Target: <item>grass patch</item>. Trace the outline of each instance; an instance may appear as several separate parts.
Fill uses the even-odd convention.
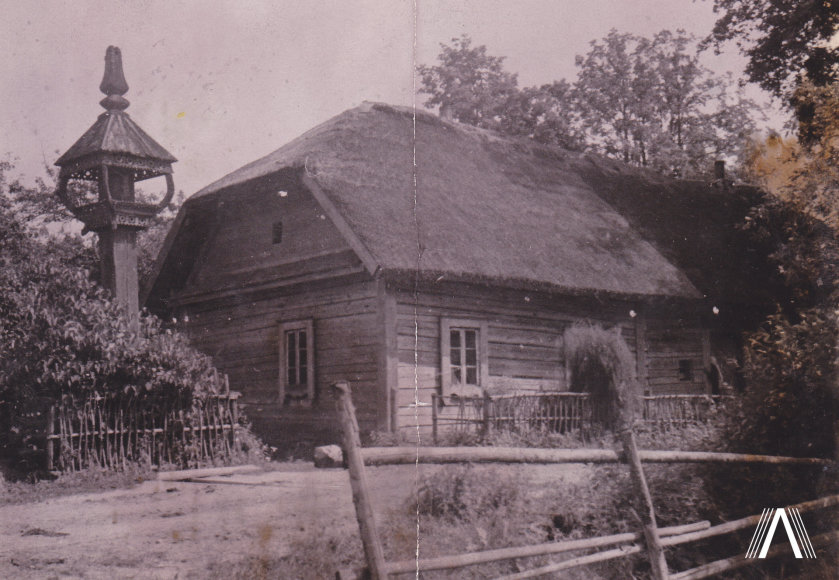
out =
[[[191,580],[267,580],[271,579],[298,580],[325,579],[334,578],[338,569],[362,567],[364,561],[362,546],[356,530],[342,534],[337,530],[323,526],[311,530],[303,537],[291,541],[290,554],[280,557],[265,555],[251,556],[235,562],[219,562],[211,564],[206,571],[198,575],[187,576]]]
[[[93,493],[118,489],[128,489],[148,480],[156,478],[156,474],[147,467],[133,466],[126,470],[118,472],[92,468],[77,472],[62,474],[54,479],[11,481],[4,481],[0,477],[0,505],[5,505],[38,502],[63,496],[85,493]]]

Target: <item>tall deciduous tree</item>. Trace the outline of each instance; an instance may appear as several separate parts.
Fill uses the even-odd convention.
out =
[[[540,86],[518,88],[516,75],[505,71],[502,57],[489,55],[485,46],[474,46],[468,35],[453,39],[451,45],[441,45],[438,65],[418,67],[422,83],[420,91],[429,95],[425,105],[440,108],[441,113],[461,122],[574,150],[593,149],[630,163],[684,176],[707,172],[713,160],[720,157],[739,158],[754,126],[751,118],[755,107],[734,88],[730,78],[715,76],[700,65],[694,47],[694,39],[682,33],[662,32],[650,39],[612,31],[605,39],[593,42],[589,54],[577,59],[579,74],[575,85],[562,80]]]
[[[573,150],[581,149],[585,143],[577,123],[578,115],[573,103],[573,91],[568,82],[562,80],[536,87],[518,88],[517,75],[507,72],[503,67],[504,57],[489,56],[485,45],[473,46],[471,38],[467,35],[452,39],[451,45],[442,44],[437,66],[418,66],[421,83],[420,92],[430,95],[424,105],[439,108],[442,115],[467,124],[495,130],[510,135],[528,137],[542,143],[561,146]]]
[[[839,51],[829,45],[839,26],[839,2],[835,0],[714,0],[714,11],[720,14],[712,32],[705,42],[715,44],[718,50],[723,42],[734,40],[749,60],[746,71],[751,80],[779,97],[788,96],[803,75],[817,86],[824,86],[836,80]]]
[[[755,128],[751,113],[756,107],[741,94],[729,77],[717,76],[701,65],[694,47],[696,40],[682,32],[661,31],[651,39],[613,30],[604,39],[592,42],[590,51],[584,56],[577,56],[578,79],[575,85],[582,122],[591,143],[603,152],[631,164],[652,167],[662,172],[683,176],[706,172],[714,159],[722,157],[741,157],[749,136]]]
[[[441,44],[441,51],[438,57],[439,64],[432,67],[422,65],[417,68],[422,80],[421,92],[431,95],[425,105],[432,107],[440,107],[441,113],[463,123],[488,128],[497,128],[500,119],[503,115],[508,100],[517,93],[517,75],[505,71],[503,65],[504,58],[489,55],[485,46],[473,46],[470,36],[464,35],[459,38],[453,38],[451,45]]]
[[[766,141],[755,145],[747,166],[750,176],[776,196],[795,205],[800,210],[826,223],[839,233],[839,84],[835,83],[821,88],[805,79],[796,91],[800,98],[812,103],[811,124],[818,128],[818,139],[806,141],[770,136]]]

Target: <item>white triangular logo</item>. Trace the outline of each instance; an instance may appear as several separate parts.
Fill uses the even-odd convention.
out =
[[[783,523],[794,555],[797,559],[806,558],[817,558],[797,508],[769,508],[764,509],[746,555],[746,558],[766,558],[770,546],[779,521]]]

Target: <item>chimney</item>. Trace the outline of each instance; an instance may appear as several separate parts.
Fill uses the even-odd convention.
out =
[[[721,181],[725,179],[725,160],[716,160],[714,164],[714,179]]]

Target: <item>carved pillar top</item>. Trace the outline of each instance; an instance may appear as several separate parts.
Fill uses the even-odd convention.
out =
[[[124,76],[121,52],[119,48],[114,46],[109,46],[106,51],[105,60],[105,68],[103,78],[99,88],[102,93],[107,96],[99,104],[107,110],[124,110],[129,106],[130,102],[123,97],[129,88]]]

